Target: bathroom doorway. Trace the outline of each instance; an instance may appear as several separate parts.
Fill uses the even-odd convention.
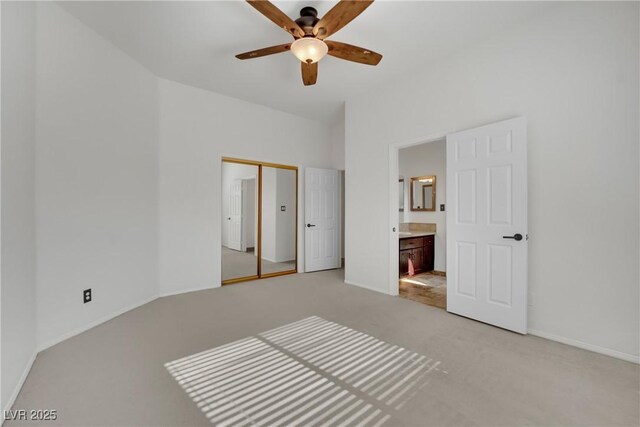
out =
[[[398,229],[399,247],[398,292],[400,297],[431,306],[446,309],[446,294],[447,290],[446,269],[446,139],[440,139],[402,148],[398,151],[399,213]]]
[[[527,255],[528,251],[527,210],[527,123],[525,117],[516,117],[445,135],[446,171],[442,176],[447,182],[443,187],[439,185],[440,177],[436,176],[436,206],[439,212],[446,212],[446,225],[444,230],[436,226],[434,233],[434,271],[445,271],[446,283],[446,311],[523,334],[527,333]],[[391,267],[389,271],[389,294],[399,295],[399,246],[400,237],[412,237],[412,218],[406,216],[408,200],[404,202],[403,221],[405,229],[400,236],[400,213],[397,203],[400,150],[421,145],[427,140],[428,146],[444,138],[436,137],[423,140],[393,143],[389,147],[389,200],[394,200],[389,205],[389,258]],[[429,188],[422,189],[421,184],[428,185],[430,176],[412,172],[414,186],[402,193],[414,199],[415,208],[424,209],[431,193]],[[445,270],[440,270],[437,265],[438,252],[436,243],[438,236],[446,245]],[[437,199],[441,187],[446,190],[446,206]],[[426,247],[428,242],[413,242],[415,247]],[[411,252],[412,260],[420,256],[420,251]],[[424,161],[420,158],[419,163],[424,167]]]

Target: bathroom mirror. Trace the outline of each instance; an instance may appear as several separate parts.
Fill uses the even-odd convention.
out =
[[[410,193],[411,199],[411,211],[436,211],[436,176],[431,175],[429,176],[411,177],[411,189]]]

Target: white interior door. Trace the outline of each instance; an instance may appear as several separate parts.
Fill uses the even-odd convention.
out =
[[[340,264],[339,246],[340,242],[340,209],[339,202],[340,182],[339,171],[331,169],[305,168],[305,271],[308,272],[328,269],[339,268]]]
[[[526,119],[517,118],[446,136],[447,137],[447,311],[524,334],[527,330],[527,156]]]
[[[243,203],[243,187],[242,180],[237,179],[232,182],[229,193],[229,211],[227,219],[228,227],[228,248],[244,252],[243,241],[242,213]]]

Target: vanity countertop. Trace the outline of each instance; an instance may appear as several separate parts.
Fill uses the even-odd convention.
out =
[[[399,239],[411,238],[436,235],[436,233],[432,231],[414,231],[412,232],[399,232]]]

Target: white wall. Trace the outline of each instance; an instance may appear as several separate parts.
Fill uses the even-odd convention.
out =
[[[40,2],[37,7],[36,218],[37,222],[38,342],[42,348],[113,315],[154,298],[157,293],[157,80],[150,72],[85,26],[53,2]],[[83,305],[82,289],[93,288],[93,302]]]
[[[331,163],[331,136],[324,125],[256,105],[160,79],[53,3],[43,2],[36,6],[36,126],[35,173],[37,248],[38,348],[44,348],[159,295],[215,286],[220,284],[221,156],[250,158],[300,166],[329,167]],[[82,289],[93,288],[93,302],[82,305]],[[299,260],[303,259],[302,223],[300,219]]]
[[[331,134],[322,124],[260,106],[166,80],[159,79],[160,104],[159,129],[160,152],[159,158],[159,282],[161,295],[196,289],[220,286],[221,201],[220,182],[221,178],[220,161],[221,156],[258,160],[302,167],[299,174],[299,196],[302,201],[304,182],[303,167],[331,167]],[[299,243],[298,248],[298,260],[303,266],[303,209],[299,210],[298,220]]]
[[[345,214],[345,203],[344,201],[345,193],[344,189],[345,183],[345,109],[343,105],[339,116],[331,126],[332,150],[332,168],[336,169],[341,171],[340,176],[340,187],[341,221],[340,238],[341,242],[340,247],[340,256],[342,260],[344,260],[345,248],[344,250],[345,243],[344,232],[345,228],[344,224]]]
[[[261,257],[271,262],[275,262],[276,254],[277,231],[276,210],[277,174],[277,170],[273,168],[263,168],[262,173],[262,238]]]
[[[399,174],[405,178],[405,191],[403,219],[401,222],[436,223],[436,234],[434,238],[434,247],[435,251],[434,268],[438,271],[446,271],[446,211],[440,211],[440,204],[446,204],[446,140],[441,140],[400,149],[398,155],[398,166]],[[436,175],[436,211],[411,211],[411,201],[410,197],[411,185],[411,178],[425,175]]]
[[[334,169],[343,170],[345,169],[345,112],[343,107],[340,115],[332,125],[330,129],[332,146],[332,166]]]
[[[421,68],[418,73],[347,101],[346,122],[346,280],[384,292],[389,291],[390,202],[389,197],[389,144],[427,140],[456,131],[520,115],[528,116],[529,208],[529,286],[530,290],[529,327],[538,334],[637,361],[639,352],[639,126],[639,56],[638,3],[601,3],[569,2],[555,6],[554,13],[480,44],[474,44],[474,49],[437,62],[437,66]]]
[[[35,70],[35,4],[28,2],[1,2],[2,101],[1,110],[1,221],[2,248],[1,255],[1,369],[0,409],[8,409],[15,397],[35,356],[36,348],[35,204],[34,168],[35,164],[35,90],[34,86]]]
[[[167,293],[181,292],[196,288],[220,286],[221,177],[220,156],[242,157],[301,166],[330,167],[332,162],[331,136],[325,125],[158,78],[52,2],[2,3],[2,244],[2,355],[1,404],[6,406],[27,372],[36,349],[45,348],[129,309]],[[302,208],[299,213],[299,259],[303,261]],[[82,304],[82,289],[93,289],[93,302]],[[305,182],[300,178],[300,197]]]

